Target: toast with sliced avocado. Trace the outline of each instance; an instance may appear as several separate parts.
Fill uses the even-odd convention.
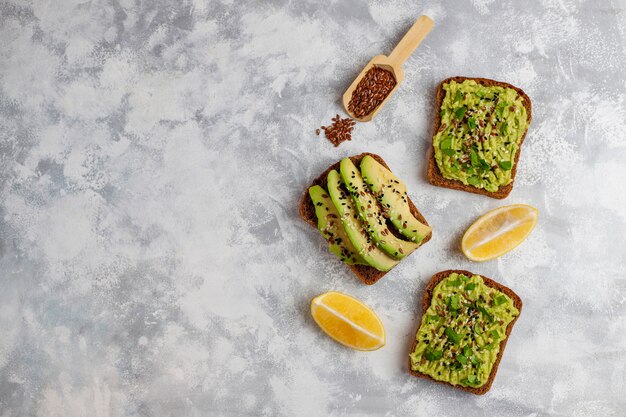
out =
[[[350,194],[346,191],[340,176],[336,170],[331,170],[327,177],[328,190],[332,201],[338,211],[345,232],[350,242],[355,248],[359,256],[364,260],[363,264],[371,266],[380,271],[388,271],[396,265],[398,261],[392,258],[379,249],[373,240],[371,235],[366,233],[367,229],[366,223],[362,219]]]
[[[406,186],[394,175],[381,157],[370,153],[363,153],[343,160],[332,165],[309,186],[300,203],[300,215],[304,221],[317,228],[328,243],[330,251],[351,268],[360,280],[369,285],[374,284],[392,268],[421,245],[427,242],[432,236],[431,228],[406,193]]]
[[[506,83],[483,78],[452,77],[444,80],[438,86],[436,95],[437,107],[433,133],[433,147],[429,161],[428,178],[433,185],[486,195],[493,198],[501,199],[507,197],[512,191],[522,146],[532,118],[532,108],[530,98],[519,88]]]
[[[413,252],[419,246],[415,243],[404,240],[393,235],[388,228],[387,221],[379,204],[373,192],[365,183],[360,171],[349,158],[344,158],[340,163],[341,177],[346,187],[352,196],[358,212],[364,223],[366,231],[381,249],[391,257],[395,259],[401,259]],[[373,159],[367,156],[363,159]]]
[[[421,322],[418,328],[409,357],[409,371],[412,375],[448,385],[479,395],[485,394],[491,388],[512,329],[522,310],[522,301],[518,295],[510,289],[486,277],[463,270],[447,270],[435,274],[427,285],[424,293]]]
[[[309,195],[315,207],[315,211],[318,221],[317,225],[318,229],[322,235],[329,243],[329,250],[339,258],[343,262],[349,265],[358,264],[367,265],[365,261],[351,242],[342,224],[339,211],[335,207],[328,192],[318,185],[317,185],[309,188]]]

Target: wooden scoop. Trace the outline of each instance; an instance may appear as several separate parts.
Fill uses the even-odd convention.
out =
[[[396,90],[404,78],[404,74],[402,65],[419,45],[434,26],[434,21],[427,16],[421,15],[401,40],[389,56],[379,55],[375,56],[363,69],[346,91],[343,96],[343,104],[346,111],[352,118],[362,122],[370,121],[374,117]],[[396,82],[395,86],[382,102],[371,112],[365,116],[358,118],[348,109],[352,94],[363,77],[373,66],[381,68],[390,71],[395,78]]]

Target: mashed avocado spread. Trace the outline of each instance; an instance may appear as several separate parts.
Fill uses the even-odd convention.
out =
[[[522,96],[513,89],[496,86],[484,86],[473,80],[466,80],[461,83],[452,81],[443,85],[445,95],[440,108],[441,122],[440,127],[433,140],[435,159],[442,175],[447,179],[458,180],[464,184],[494,192],[511,182],[511,172],[522,137],[527,128],[527,115]]]
[[[486,383],[500,350],[500,342],[506,338],[506,327],[519,313],[511,298],[496,289],[487,286],[479,275],[468,276],[453,273],[434,288],[431,304],[422,319],[421,325],[416,336],[417,340],[416,348],[410,355],[412,369],[430,376],[434,379],[457,385],[472,387],[479,387]]]

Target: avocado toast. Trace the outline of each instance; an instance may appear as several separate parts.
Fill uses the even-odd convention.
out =
[[[421,320],[409,357],[409,371],[412,375],[452,386],[479,395],[485,394],[490,389],[494,379],[510,333],[522,309],[522,302],[518,295],[510,289],[488,278],[462,270],[447,270],[435,274],[425,288]]]
[[[369,153],[363,153],[343,160],[332,165],[310,185],[301,200],[300,207],[300,215],[305,222],[318,229],[324,238],[328,241],[330,250],[349,266],[361,281],[369,285],[374,284],[401,260],[430,239],[433,234],[425,219],[408,197],[403,183],[393,174],[380,156]],[[326,208],[329,200],[332,204]]]
[[[433,150],[430,157],[428,171],[428,179],[434,185],[481,194],[500,199],[507,197],[512,190],[522,145],[532,118],[530,98],[520,89],[509,84],[483,78],[452,77],[444,80],[438,85],[436,97],[437,102],[433,136]]]

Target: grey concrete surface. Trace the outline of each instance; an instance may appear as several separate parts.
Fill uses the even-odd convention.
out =
[[[560,0],[504,1],[276,1],[0,0],[0,417],[41,416],[625,416],[626,384],[626,7],[625,1]],[[362,151],[378,152],[408,185],[409,194],[434,228],[434,238],[373,287],[365,287],[329,253],[317,233],[298,218],[297,204],[308,183],[331,163]],[[513,288],[524,299],[524,309],[509,342],[492,391],[481,398],[412,377],[406,372],[407,355],[416,328],[424,285],[436,271],[459,267],[487,275]],[[505,201],[430,186],[425,177],[434,113],[434,88],[441,79],[454,75],[481,76],[509,82],[523,88],[533,100],[533,120],[523,151],[514,192]],[[387,53],[422,12],[436,20],[435,29],[405,65],[406,81],[373,122],[356,126],[352,141],[335,148],[313,132],[341,110],[339,99],[347,85],[373,55]],[[331,289],[359,297],[376,310],[386,326],[388,345],[371,354],[347,350],[323,335],[308,314],[309,299]],[[539,225],[524,245],[500,259],[480,264],[469,262],[458,250],[460,235],[475,218],[491,208],[514,203],[528,203],[540,209]]]

